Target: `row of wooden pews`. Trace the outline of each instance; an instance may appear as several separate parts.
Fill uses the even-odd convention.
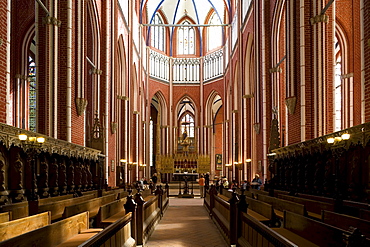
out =
[[[145,240],[154,228],[156,224],[162,216],[164,211],[168,206],[168,188],[164,192],[160,186],[153,195],[149,189],[136,194],[135,197],[122,190],[100,192],[101,197],[95,197],[98,193],[86,193],[89,195],[74,198],[68,196],[59,198],[55,197],[55,201],[50,198],[39,202],[39,210],[47,210],[35,215],[22,217],[16,219],[12,219],[12,214],[20,205],[6,205],[7,212],[0,213],[0,246],[100,246],[105,243],[106,246],[136,246],[140,238]],[[134,208],[127,204],[128,201],[134,204]],[[137,198],[142,198],[141,203],[137,203]],[[140,214],[142,218],[141,222],[137,222]],[[138,235],[140,228],[143,235]],[[141,212],[135,208],[143,210]],[[52,209],[52,212],[46,209]],[[135,222],[131,221],[136,218]],[[64,210],[59,209],[64,207]],[[91,214],[95,215],[93,218]]]
[[[289,196],[287,192],[275,192],[273,196],[269,196],[269,192],[257,190],[250,190],[238,194],[228,191],[222,191],[222,195],[218,195],[210,190],[205,199],[205,206],[213,217],[215,222],[224,233],[225,239],[232,242],[231,233],[227,231],[232,228],[232,215],[236,214],[229,212],[234,208],[230,205],[236,201],[233,197],[238,198],[239,209],[239,218],[233,221],[240,221],[236,224],[238,234],[236,242],[241,246],[267,246],[272,242],[278,242],[284,246],[347,246],[370,246],[370,222],[359,218],[334,212],[334,210],[338,208],[336,202],[330,198],[319,200],[313,197]],[[248,210],[243,210],[244,206],[240,206],[246,203],[248,204]],[[289,243],[282,243],[282,239],[288,240]],[[363,204],[361,210],[366,210]],[[282,224],[277,223],[276,217]]]
[[[298,243],[302,243],[306,246],[310,246],[309,243],[304,243],[306,241],[312,242],[313,246],[330,246],[337,244],[336,239],[341,239],[345,242],[358,241],[364,243],[356,243],[357,246],[368,246],[370,237],[369,232],[370,226],[370,222],[365,220],[341,213],[335,213],[334,210],[346,210],[340,208],[334,199],[319,196],[300,194],[293,196],[287,195],[287,192],[278,191],[273,194],[278,198],[266,195],[266,192],[256,191],[251,192],[256,194],[257,199],[265,202],[269,201],[273,202],[280,200],[280,204],[285,203],[283,210],[284,214],[282,218],[283,224],[281,228],[272,228],[285,237]],[[293,203],[304,207],[304,211],[296,212],[292,209],[298,207],[291,207],[286,203]],[[348,200],[347,204],[351,203],[352,207],[357,202],[349,202]],[[361,238],[360,234],[364,235]]]

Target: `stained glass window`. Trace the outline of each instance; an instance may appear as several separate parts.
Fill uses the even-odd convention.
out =
[[[181,133],[185,133],[184,132],[186,128],[187,135],[190,137],[194,137],[194,121],[193,117],[189,114],[187,114],[182,118],[181,123]]]
[[[195,41],[195,32],[193,27],[185,26],[184,27],[180,27],[178,30],[178,54],[195,54],[195,49],[194,45]],[[187,21],[186,21],[181,24],[183,25],[189,25],[191,24]]]

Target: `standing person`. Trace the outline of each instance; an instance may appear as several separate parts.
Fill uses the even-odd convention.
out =
[[[210,177],[210,173],[208,171],[205,175],[205,189],[208,190],[209,188]]]
[[[153,183],[154,189],[156,189],[156,185],[158,180],[157,173],[154,173],[152,177],[153,178],[151,178]]]
[[[201,198],[202,198],[206,197],[204,195],[205,179],[203,175],[200,175],[200,177],[198,181],[198,182],[200,189],[200,194]]]
[[[253,179],[251,185],[252,183],[252,188],[255,189],[260,190],[260,186],[262,185],[262,180],[260,179],[258,174],[255,174],[255,178]]]

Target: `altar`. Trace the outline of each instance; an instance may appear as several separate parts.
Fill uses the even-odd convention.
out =
[[[176,151],[174,154],[156,155],[156,168],[159,173],[163,174],[167,181],[184,181],[186,175],[188,182],[195,181],[199,178],[199,174],[210,172],[211,168],[211,161],[210,156],[206,155],[198,155],[197,149],[196,138],[188,136],[186,130],[181,137],[178,137],[178,146]]]
[[[187,180],[190,181],[196,181],[197,178],[198,180],[198,176],[199,174],[197,173],[173,173],[172,180],[173,181],[184,181],[186,176],[187,178]]]

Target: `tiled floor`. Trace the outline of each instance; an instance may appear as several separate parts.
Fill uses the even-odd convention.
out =
[[[144,246],[147,247],[202,247],[200,246],[209,247],[224,247],[228,246],[221,235],[218,229],[210,218],[203,205],[203,198],[175,198],[171,197],[169,203],[169,207],[164,216],[155,229],[149,240]]]

